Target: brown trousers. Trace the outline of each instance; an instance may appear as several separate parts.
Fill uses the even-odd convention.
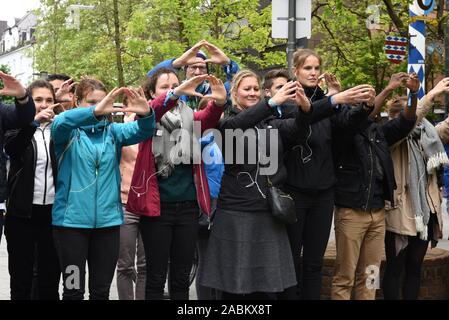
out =
[[[382,255],[384,248],[385,226],[385,209],[369,212],[355,209],[337,207],[335,211],[336,261],[332,283],[331,296],[333,300],[350,300],[352,292],[355,300],[374,300],[376,291],[379,286],[379,274]]]

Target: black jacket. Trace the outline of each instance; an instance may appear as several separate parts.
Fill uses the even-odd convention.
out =
[[[357,132],[351,132],[335,129],[334,134],[333,152],[336,169],[337,181],[335,199],[335,204],[340,207],[352,208],[367,211],[373,210],[373,194],[383,194],[384,200],[389,200],[393,206],[393,192],[396,187],[394,176],[394,170],[389,148],[392,145],[407,136],[414,126],[416,119],[408,120],[402,115],[382,125],[368,119],[357,128]],[[375,183],[376,158],[377,156],[378,162],[381,166],[383,175],[383,190],[376,190],[381,186]]]
[[[7,203],[7,211],[9,215],[13,215],[18,217],[31,218],[34,192],[34,184],[37,156],[37,149],[36,142],[33,136],[37,128],[35,122],[26,127],[18,130],[12,130],[7,132],[5,138],[5,150],[10,159],[10,169],[8,177],[8,183],[9,193]],[[52,170],[54,181],[56,181],[57,163],[55,156],[53,142],[50,140],[50,151],[49,149]]]
[[[337,180],[335,175],[332,151],[333,136],[332,131],[333,125],[342,129],[355,127],[360,121],[364,121],[369,114],[360,107],[352,109],[341,106],[333,107],[330,101],[330,98],[325,96],[321,89],[317,88],[305,88],[306,95],[313,100],[313,111],[311,121],[310,130],[311,134],[305,145],[297,145],[287,152],[285,159],[288,175],[286,183],[286,188],[296,191],[308,193],[315,193],[320,190],[325,190],[334,186]],[[303,158],[309,153],[309,158]]]
[[[283,161],[284,149],[306,139],[309,131],[309,123],[311,115],[298,111],[296,118],[284,119],[276,118],[272,109],[263,99],[259,104],[243,111],[231,107],[229,116],[220,121],[219,126],[224,141],[222,147],[225,165],[218,202],[218,208],[230,210],[257,212],[269,210],[268,203],[264,197],[267,193],[267,174],[275,186],[282,186],[286,178],[287,174]],[[234,138],[229,134],[233,132],[237,129],[243,130]],[[268,156],[273,161],[268,162],[264,155],[268,155],[270,151],[276,153]],[[259,157],[259,166],[256,157],[257,153]],[[277,163],[273,162],[277,158]]]
[[[28,101],[25,105],[21,105],[16,101],[15,107],[5,105],[0,102],[0,152],[2,153],[0,156],[0,203],[5,201],[7,197],[6,160],[4,153],[3,155],[4,137],[4,133],[8,130],[24,127],[31,123],[33,121],[35,114],[35,105],[30,95],[29,94]]]

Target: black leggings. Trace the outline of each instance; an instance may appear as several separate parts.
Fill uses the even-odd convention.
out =
[[[227,292],[222,292],[221,295],[221,300],[272,300],[276,300],[278,296],[274,293],[270,293],[256,292],[248,294],[235,294]]]
[[[32,299],[47,300],[59,300],[59,294],[60,268],[58,258],[54,244],[51,221],[52,221],[52,205],[32,205],[32,218],[25,218],[17,217],[11,214],[6,215],[5,222],[5,233],[7,241],[8,259],[8,265],[10,276],[11,300],[28,300]],[[37,276],[33,296],[33,270],[37,264]]]
[[[161,203],[161,216],[157,217],[146,217],[142,216],[140,221],[141,233],[145,251],[147,271],[145,298],[148,300],[162,300],[167,274],[168,267],[170,271],[169,291],[171,300],[189,300],[189,288],[190,284],[189,279],[193,261],[199,226],[198,222],[199,208],[196,201],[185,201],[187,202]]]
[[[395,233],[387,231],[385,237],[386,267],[383,282],[383,289],[384,299],[389,300],[397,300],[401,298],[401,288],[402,290],[402,297],[406,300],[417,300],[420,288],[421,268],[428,247],[429,241],[420,240],[418,236],[408,236],[408,246],[397,255],[396,256],[395,241]],[[401,276],[404,270],[405,273],[402,285]]]
[[[298,285],[287,289],[279,295],[280,299],[294,300],[298,299],[311,300],[319,300],[321,291],[322,273],[323,258],[326,250],[329,238],[332,221],[334,204],[334,189],[332,188],[311,194],[288,191],[293,197],[295,201],[298,222],[287,226],[287,229],[293,256]],[[301,261],[301,252],[302,254],[302,264]]]
[[[87,260],[89,273],[89,300],[108,300],[112,281],[117,263],[119,251],[120,226],[90,229],[59,227],[54,227],[53,232],[56,249],[58,253],[64,280],[63,300],[83,300],[85,289],[85,268]]]

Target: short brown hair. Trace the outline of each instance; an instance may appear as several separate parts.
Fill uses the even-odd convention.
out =
[[[157,81],[161,75],[165,74],[169,74],[171,73],[175,75],[178,79],[179,82],[179,77],[173,69],[165,68],[160,68],[153,72],[151,76],[146,79],[145,80],[142,85],[143,90],[145,95],[148,100],[152,99],[151,94],[151,92],[155,92],[156,91],[156,87]]]
[[[285,69],[273,69],[275,70],[271,70],[265,74],[263,84],[263,88],[266,89],[270,89],[273,83],[274,79],[281,78],[286,78],[287,80],[287,82],[290,78],[287,70]]]
[[[49,89],[52,94],[54,102],[56,99],[54,89],[51,83],[45,80],[41,79],[33,81],[28,87],[28,90],[32,96],[32,94],[34,89],[41,88],[45,88]]]
[[[76,98],[77,96],[78,101],[82,100],[90,93],[96,90],[102,91],[106,93],[108,93],[107,92],[106,88],[102,82],[92,77],[82,77],[77,86],[75,92]]]

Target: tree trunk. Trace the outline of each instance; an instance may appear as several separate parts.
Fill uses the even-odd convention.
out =
[[[387,9],[388,14],[390,17],[392,21],[401,34],[407,34],[408,31],[406,27],[403,23],[401,19],[396,13],[394,10],[394,7],[391,1],[392,0],[383,0],[384,3]]]
[[[118,1],[119,0],[113,0],[113,5],[114,27],[114,38],[116,58],[117,71],[118,81],[120,87],[124,87],[125,85],[123,67],[121,52],[120,26],[119,16]]]

